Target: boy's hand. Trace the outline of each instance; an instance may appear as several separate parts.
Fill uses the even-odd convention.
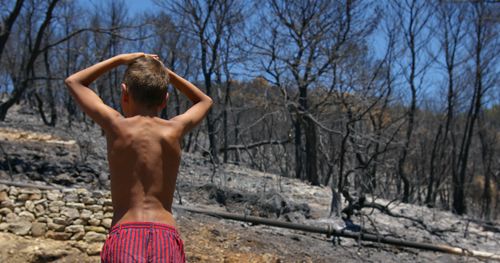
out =
[[[158,60],[159,60],[159,56],[155,54],[148,54],[141,52],[136,52],[138,53],[133,53],[123,54],[119,55],[120,59],[121,60],[123,64],[127,64],[127,65],[131,63],[137,59],[146,56],[150,56]]]
[[[127,65],[131,63],[135,60],[137,59],[145,56],[145,53],[141,52],[136,52],[138,53],[134,53],[122,54],[118,56],[122,63]]]

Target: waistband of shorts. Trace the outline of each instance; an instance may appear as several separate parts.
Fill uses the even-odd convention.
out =
[[[167,224],[155,222],[128,222],[126,223],[116,224],[110,229],[109,233],[114,233],[112,232],[118,231],[122,229],[158,229],[167,230],[175,232],[177,232],[177,230],[174,226]]]

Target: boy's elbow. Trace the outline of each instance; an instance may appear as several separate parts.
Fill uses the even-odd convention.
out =
[[[212,99],[213,98],[211,98],[207,96],[207,101],[210,107],[212,107],[214,103]]]
[[[73,78],[72,77],[72,76],[69,77],[64,80],[65,85],[69,88],[74,82]]]

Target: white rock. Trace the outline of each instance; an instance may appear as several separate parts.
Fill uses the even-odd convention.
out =
[[[9,190],[9,195],[13,196],[17,196],[19,192],[18,189],[12,186],[11,186]]]
[[[35,220],[35,215],[34,215],[31,213],[27,211],[22,211],[24,212],[19,213],[19,217],[22,219],[24,219],[31,222]]]
[[[5,191],[1,191],[0,194],[0,202],[3,201],[5,201],[10,200],[10,199],[7,192]]]
[[[67,202],[66,205],[68,207],[76,208],[81,209],[85,208],[85,205],[83,203],[71,202]]]
[[[20,236],[27,235],[31,229],[32,225],[30,222],[24,221],[16,221],[18,222],[13,222],[9,224],[8,229],[11,232],[17,235],[22,235]]]
[[[72,220],[78,218],[80,215],[78,211],[79,210],[75,208],[65,207],[61,209],[61,215],[63,215],[67,217]]]
[[[35,208],[35,203],[34,205],[33,201],[29,200],[27,202],[26,200],[24,207],[25,205],[25,207],[28,211],[33,212]]]
[[[78,232],[74,234],[73,235],[71,238],[71,240],[82,240],[85,234],[85,232]]]
[[[80,232],[84,232],[84,227],[81,225],[70,225],[65,228],[65,232],[74,233]]]
[[[61,192],[57,190],[51,190],[53,191],[48,191],[46,194],[47,199],[53,201],[59,200],[62,196]]]
[[[57,224],[66,226],[68,224],[68,220],[64,217],[56,217],[52,219],[53,222]]]
[[[54,223],[49,223],[47,224],[48,228],[48,229],[53,230],[59,232],[61,232],[65,230],[65,226],[63,225],[58,224]]]
[[[6,215],[11,213],[13,212],[10,208],[6,207],[2,207],[4,208],[0,208],[0,215],[6,216]]]
[[[86,209],[88,209],[94,212],[102,211],[103,209],[104,208],[100,205],[88,205],[87,207],[86,205]]]
[[[104,218],[106,219],[103,219],[101,223],[104,227],[109,229],[111,227],[112,219],[108,218]]]
[[[106,234],[108,232],[104,227],[98,226],[85,226],[84,228],[86,232],[94,232]]]
[[[93,232],[91,231],[86,233],[83,239],[87,242],[102,242],[106,240],[106,236],[105,234]]]
[[[88,223],[93,226],[99,226],[101,222],[101,220],[94,218],[92,218],[88,220]]]
[[[47,225],[44,223],[36,222],[32,224],[31,233],[32,231],[32,236],[35,237],[44,236],[46,232],[47,228]]]
[[[85,209],[83,209],[80,214],[80,218],[83,219],[87,220],[91,218],[92,214],[93,213],[89,210]]]

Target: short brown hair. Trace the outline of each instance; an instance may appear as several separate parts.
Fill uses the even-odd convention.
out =
[[[167,71],[159,60],[149,56],[145,56],[138,59],[129,64],[127,69],[125,72],[123,81],[128,88],[129,93],[135,101],[144,106],[149,107],[153,107],[160,106],[167,93],[168,77]]]

